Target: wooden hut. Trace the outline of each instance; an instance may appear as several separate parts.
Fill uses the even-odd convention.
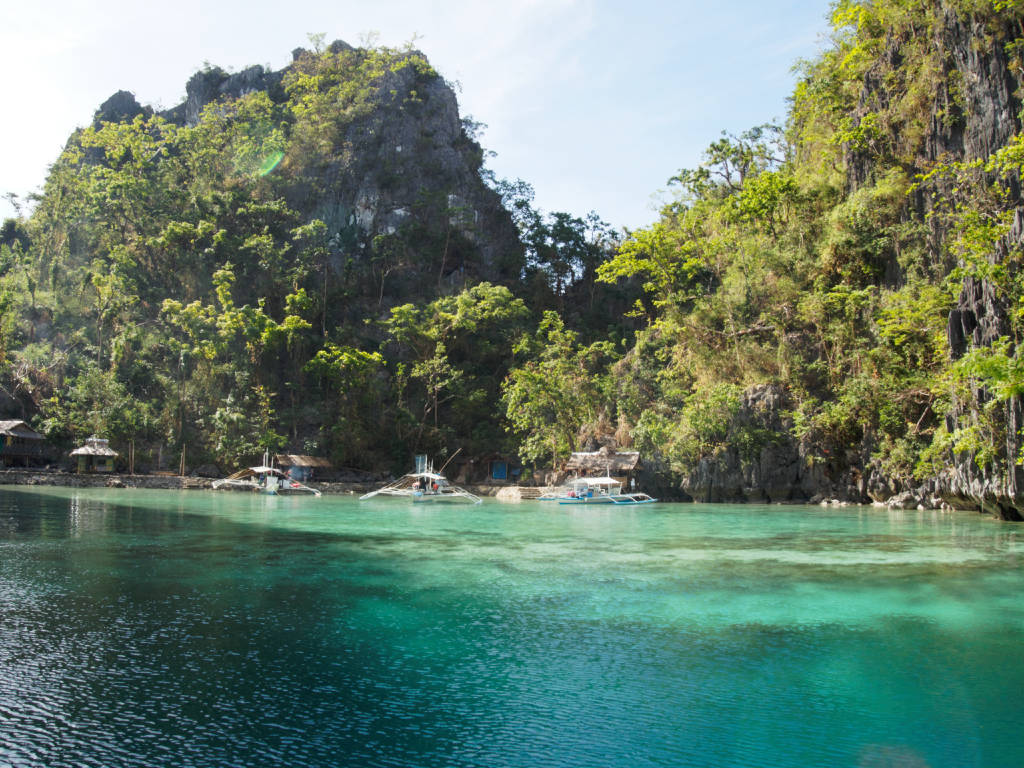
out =
[[[293,454],[276,454],[274,458],[276,466],[297,481],[306,482],[314,479],[314,474],[319,473],[323,474],[331,472],[332,466],[327,459],[313,456]]]
[[[77,471],[81,473],[104,472],[112,472],[114,468],[114,460],[119,454],[108,447],[108,440],[100,438],[94,435],[86,440],[86,444],[70,452],[72,456],[77,458]]]
[[[47,458],[45,440],[41,434],[31,429],[23,420],[1,420],[0,425],[0,455],[4,466],[10,466],[16,463],[28,466],[30,460],[42,460]]]

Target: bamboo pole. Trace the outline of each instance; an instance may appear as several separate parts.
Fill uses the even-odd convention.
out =
[[[460,448],[456,450],[448,460],[442,465],[441,469],[437,471],[437,474],[442,474],[444,469],[455,457],[462,450],[461,446]]]

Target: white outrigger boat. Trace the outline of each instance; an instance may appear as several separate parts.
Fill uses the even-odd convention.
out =
[[[211,485],[213,489],[222,489],[250,491],[270,495],[310,494],[319,497],[322,493],[316,489],[298,482],[280,470],[268,464],[268,455],[264,453],[264,461],[262,465],[243,469],[225,478],[214,481]]]
[[[622,482],[609,476],[600,477],[578,478],[553,494],[540,496],[539,501],[556,501],[560,504],[635,504],[653,503],[657,500],[642,492],[622,492]]]
[[[399,479],[376,490],[363,495],[359,500],[365,500],[380,495],[386,495],[407,498],[416,503],[451,502],[467,502],[475,504],[483,503],[481,498],[460,487],[451,484],[444,475],[433,471],[433,467],[424,456],[416,456],[416,471],[404,475]]]

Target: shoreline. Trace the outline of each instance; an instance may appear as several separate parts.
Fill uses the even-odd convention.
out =
[[[216,479],[195,476],[105,473],[101,474],[80,474],[72,472],[9,468],[0,470],[0,485],[41,486],[86,488],[129,488],[167,490],[212,490],[212,482]],[[380,487],[380,482],[323,482],[311,481],[312,485],[326,495],[361,495]],[[504,489],[513,490],[516,486],[467,486],[474,494],[493,498],[507,495],[499,493]]]
[[[143,474],[82,474],[64,471],[7,468],[0,470],[0,485],[67,487],[82,488],[112,488],[170,490],[211,490],[215,478],[191,476]],[[474,494],[506,503],[534,500],[541,492],[554,490],[548,487],[505,485],[467,485],[462,486]],[[819,501],[796,501],[776,502],[780,506],[799,505],[829,507],[866,506],[878,508],[947,511],[955,509],[914,505],[894,505],[883,502],[859,503],[831,499]],[[362,495],[380,487],[382,480],[370,482],[326,482],[310,481],[323,495]],[[679,500],[664,499],[662,503],[680,503]],[[966,511],[983,512],[981,510],[962,508]],[[747,504],[752,502],[724,502],[726,503]]]

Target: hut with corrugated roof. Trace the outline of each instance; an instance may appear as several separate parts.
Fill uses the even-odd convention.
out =
[[[114,468],[114,460],[119,454],[110,448],[107,440],[94,435],[86,440],[86,444],[72,451],[70,455],[77,458],[77,469],[78,473],[112,472]]]

